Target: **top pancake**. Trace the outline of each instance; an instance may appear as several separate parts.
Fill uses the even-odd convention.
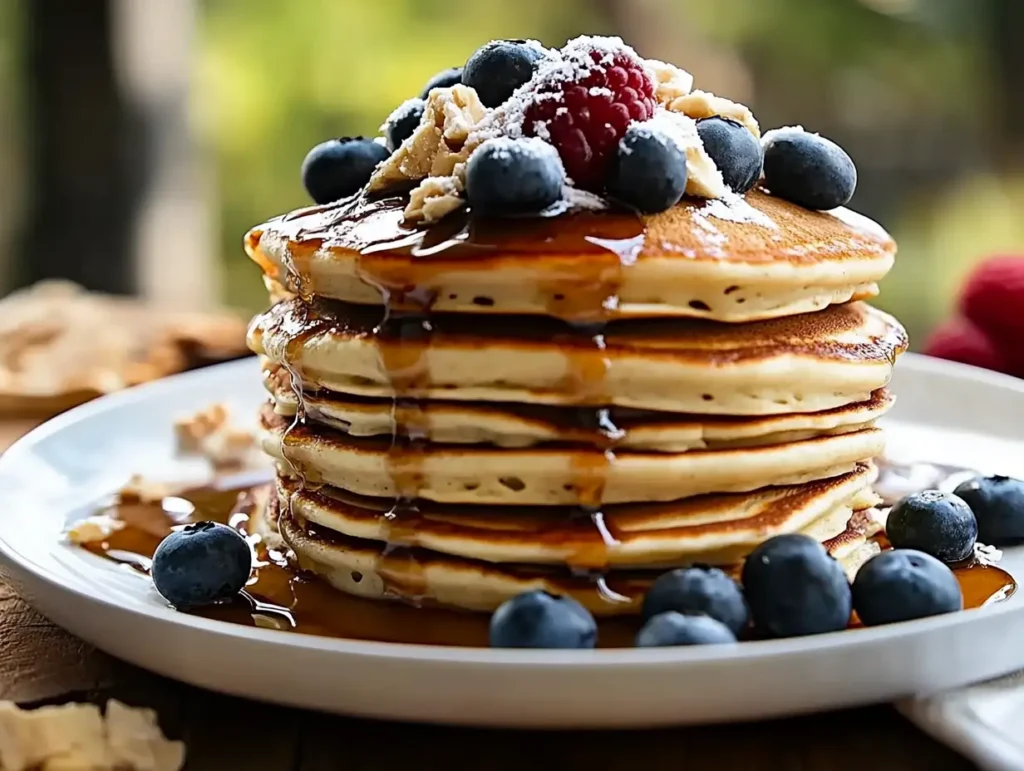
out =
[[[851,211],[813,212],[754,189],[744,197],[709,201],[688,199],[664,213],[644,216],[618,211],[578,211],[550,218],[479,220],[457,212],[431,228],[415,229],[403,225],[404,198],[394,197],[370,201],[356,197],[278,217],[248,232],[245,249],[269,277],[306,296],[317,295],[351,302],[442,311],[540,315],[592,320],[626,317],[677,316],[741,322],[787,316],[877,295],[877,283],[892,267],[896,245],[879,225]]]

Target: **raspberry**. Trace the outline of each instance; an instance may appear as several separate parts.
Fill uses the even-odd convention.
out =
[[[632,50],[624,46],[611,48],[588,45],[585,39],[572,43],[563,50],[560,65],[547,73],[541,72],[531,85],[524,112],[523,131],[527,136],[539,136],[554,145],[561,157],[567,173],[577,187],[597,191],[603,188],[609,164],[620,141],[631,123],[649,120],[655,113],[655,86],[643,63]]]
[[[1003,353],[987,334],[969,320],[954,318],[937,328],[926,341],[923,351],[926,355],[1005,373],[1009,373],[1012,368]]]
[[[1021,307],[1024,302],[1024,256],[1003,255],[990,258],[979,264],[968,278],[961,295],[960,304],[961,313],[990,337],[1000,342],[1001,346],[1019,344],[1018,339],[1024,328],[1024,316],[1021,312]]]

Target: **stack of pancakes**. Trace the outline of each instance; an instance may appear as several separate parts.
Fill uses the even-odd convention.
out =
[[[863,303],[892,265],[896,245],[877,225],[850,212],[814,213],[754,190],[741,201],[690,201],[651,217],[608,211],[582,211],[544,219],[481,221],[459,213],[426,230],[402,225],[403,199],[348,199],[274,219],[247,235],[247,252],[263,268],[275,305],[252,322],[248,343],[262,358],[269,399],[261,414],[263,448],[277,463],[277,499],[269,522],[304,566],[345,592],[489,611],[519,592],[536,588],[573,595],[598,616],[636,612],[645,587],[665,568],[698,563],[734,568],[758,544],[779,533],[802,532],[817,538],[854,571],[881,525],[872,488],[884,435],[874,424],[893,404],[886,385],[907,337],[897,321]]]

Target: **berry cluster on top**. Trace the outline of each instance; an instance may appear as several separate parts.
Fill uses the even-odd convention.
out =
[[[415,184],[407,218],[430,222],[464,205],[485,216],[519,216],[563,211],[568,198],[596,205],[619,205],[650,214],[675,206],[686,195],[711,199],[743,194],[759,183],[770,193],[810,209],[826,210],[847,204],[856,187],[856,169],[850,157],[835,143],[798,127],[773,130],[762,136],[748,108],[712,94],[692,90],[692,76],[671,65],[641,58],[618,38],[578,37],[557,51],[528,40],[494,40],[477,49],[463,67],[443,71],[430,80],[418,97],[407,100],[388,117],[377,140],[360,137],[329,140],[311,149],[302,166],[303,184],[316,203],[326,203],[364,191],[378,193]],[[574,196],[573,191],[584,191],[601,197]]]

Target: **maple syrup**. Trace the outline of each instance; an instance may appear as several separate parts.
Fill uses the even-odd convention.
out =
[[[183,491],[155,503],[122,503],[103,507],[101,511],[125,522],[127,526],[111,534],[104,542],[87,545],[88,550],[124,565],[129,569],[148,573],[151,557],[160,541],[173,530],[195,521],[212,520],[230,525],[253,542],[256,554],[255,570],[242,596],[232,602],[189,612],[222,621],[332,637],[389,642],[461,646],[487,646],[489,617],[485,614],[360,598],[342,593],[316,577],[298,569],[280,552],[269,548],[249,531],[249,519],[258,498],[272,483],[236,485],[229,477],[216,485]],[[981,559],[953,568],[963,592],[965,609],[980,607],[1010,598],[1017,586],[1011,574]],[[638,617],[625,616],[598,619],[599,643],[602,647],[630,647],[639,628]],[[610,602],[622,601],[629,590],[628,584],[611,582],[599,571],[578,570],[577,576],[588,578]],[[337,491],[327,487],[317,490],[316,495],[336,495]],[[406,580],[409,574],[400,568],[399,580]],[[878,538],[879,546],[889,548],[883,537]],[[394,556],[384,559],[391,565]],[[414,518],[406,524],[415,526]]]
[[[377,566],[393,593],[415,600],[418,568],[408,547],[413,535],[409,523],[417,517],[427,445],[427,416],[416,393],[430,387],[429,351],[433,327],[431,308],[448,272],[457,270],[464,259],[501,259],[502,255],[538,251],[572,255],[543,288],[548,315],[569,323],[562,336],[568,356],[564,387],[572,403],[599,406],[577,408],[591,411],[596,446],[574,454],[571,490],[599,535],[598,546],[581,549],[571,562],[582,570],[607,566],[607,549],[618,541],[605,522],[601,508],[608,470],[614,461],[614,444],[624,433],[615,426],[609,410],[600,406],[608,401],[604,382],[610,364],[605,352],[604,324],[617,312],[623,265],[635,259],[644,242],[644,223],[638,215],[577,212],[553,218],[533,218],[518,220],[482,219],[459,212],[426,229],[407,229],[393,215],[400,212],[392,199],[370,199],[358,196],[327,206],[303,210],[291,216],[319,223],[310,229],[300,228],[294,240],[304,246],[286,251],[286,282],[310,308],[316,302],[303,291],[310,264],[307,256],[324,244],[337,224],[346,224],[346,237],[358,251],[357,275],[379,294],[381,315],[371,332],[391,394],[391,438],[387,464],[394,494],[393,507],[382,515],[387,546]],[[303,388],[292,371],[292,387],[300,404],[295,422],[304,421]],[[306,337],[295,336],[291,342],[300,347]],[[476,298],[482,306],[490,298]]]
[[[624,269],[638,258],[647,237],[643,219],[632,213],[573,211],[551,218],[489,220],[458,212],[427,228],[406,228],[398,199],[356,196],[328,205],[301,210],[280,219],[295,223],[281,271],[271,264],[268,275],[297,293],[301,304],[277,335],[285,340],[285,350],[272,358],[285,364],[298,406],[295,418],[284,434],[284,455],[301,477],[292,487],[292,502],[297,491],[342,499],[349,508],[381,521],[384,545],[373,567],[385,584],[385,593],[406,602],[382,602],[351,597],[295,569],[282,555],[257,544],[258,565],[242,600],[200,612],[226,620],[325,635],[387,641],[459,645],[487,645],[487,616],[425,606],[424,555],[415,534],[433,505],[422,500],[429,420],[422,394],[432,387],[431,342],[437,336],[468,329],[485,338],[490,331],[515,329],[515,337],[555,340],[567,363],[558,389],[567,402],[557,408],[502,404],[519,415],[538,415],[564,429],[572,444],[571,507],[551,507],[532,524],[543,540],[543,517],[559,520],[550,531],[569,552],[565,560],[575,580],[587,581],[610,602],[630,602],[630,588],[612,580],[608,571],[609,552],[620,540],[605,512],[605,488],[624,426],[635,420],[659,420],[657,413],[608,407],[609,336],[618,313]],[[309,418],[299,352],[312,337],[331,330],[334,325],[372,338],[389,391],[391,432],[386,461],[393,497],[388,505],[323,486],[289,456],[288,448],[316,435]],[[546,317],[439,315],[431,312],[450,276],[466,269],[466,260],[499,272],[510,255],[520,258],[534,254],[544,261],[544,280],[537,286]],[[307,287],[316,251],[341,238],[344,249],[357,254],[356,274],[378,297],[377,306],[340,303],[312,296]],[[140,539],[135,521],[96,550],[143,570],[154,546],[152,531],[180,525],[157,506]],[[253,491],[235,489],[213,499],[209,490],[194,491],[183,498],[195,502],[195,517],[227,522],[246,534]],[[1011,577],[999,568],[981,563],[957,568],[968,608],[1006,597],[1016,588]],[[599,621],[601,645],[631,645],[639,624],[634,617]],[[615,322],[639,331],[644,340],[660,333],[646,322]],[[494,298],[481,295],[471,301],[483,310],[495,304]],[[317,528],[289,512],[311,536]],[[900,481],[902,472],[889,468],[889,481]],[[250,247],[259,243],[258,231],[249,235]],[[319,539],[343,538],[317,530]],[[526,572],[540,568],[507,567]]]

